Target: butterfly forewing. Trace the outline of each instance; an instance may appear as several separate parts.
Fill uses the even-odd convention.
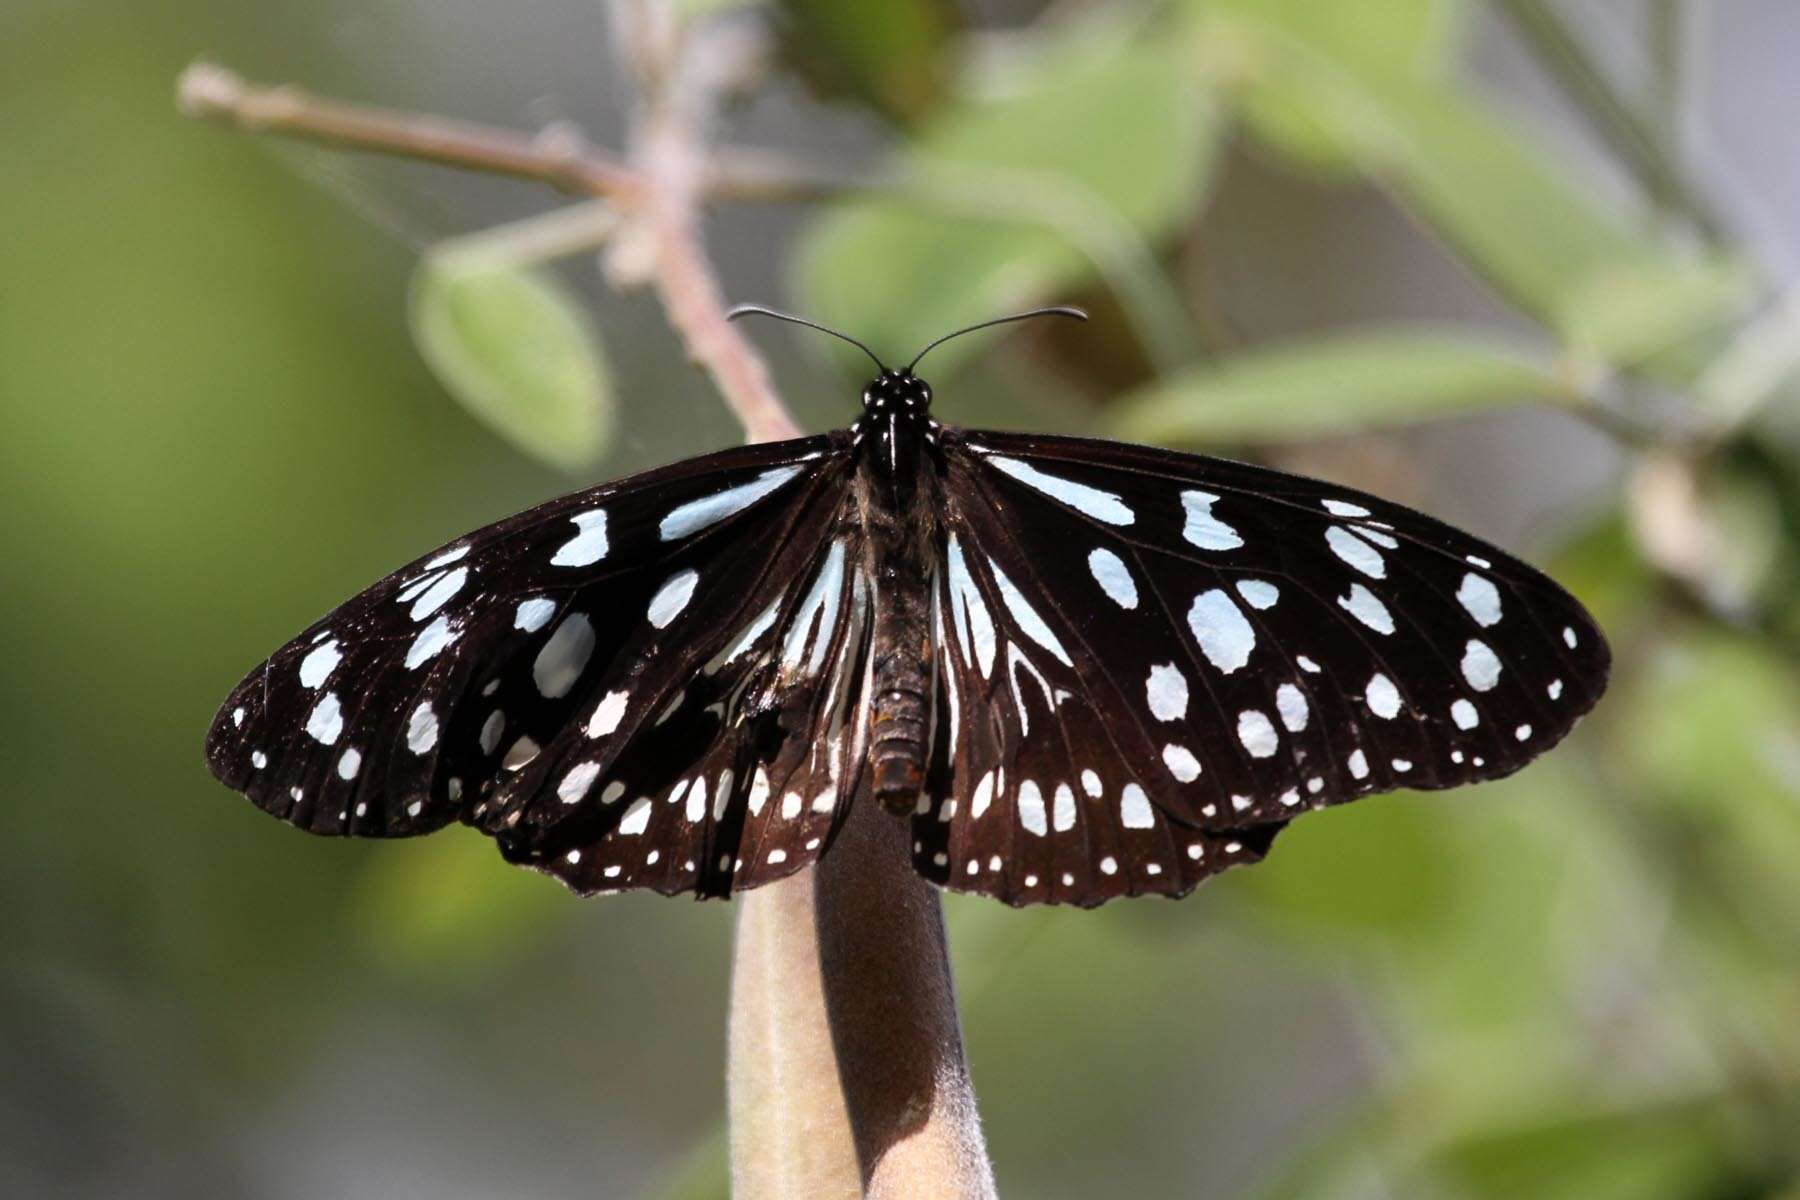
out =
[[[529,812],[527,778],[565,810],[541,761],[545,748],[607,723],[594,715],[607,695],[674,695],[706,662],[713,642],[729,634],[736,609],[716,597],[748,603],[749,583],[766,569],[774,546],[819,547],[841,508],[850,463],[842,434],[708,455],[553,501],[456,541],[395,573],[341,606],[246,677],[223,706],[208,736],[207,758],[216,776],[274,814],[316,833],[373,836],[419,834],[461,817],[500,832],[495,820]],[[543,835],[537,824],[512,821],[509,846],[530,847]],[[723,687],[744,670],[747,656],[716,671]],[[601,774],[590,791],[596,804],[611,780]]]
[[[1581,607],[1544,576],[1493,548],[1418,513],[1358,493],[1256,467],[1089,440],[946,431],[939,707],[960,713],[938,727],[928,794],[914,827],[920,869],[949,883],[1019,900],[1094,902],[1120,894],[1187,891],[1206,872],[1258,855],[1281,824],[1297,812],[1396,787],[1445,787],[1508,774],[1559,740],[1596,699],[1607,675],[1607,648]]]

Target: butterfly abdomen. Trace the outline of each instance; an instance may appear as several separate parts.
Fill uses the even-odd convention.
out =
[[[932,717],[930,590],[935,524],[930,517],[935,479],[928,458],[923,454],[925,422],[922,413],[888,413],[876,421],[876,434],[863,460],[864,516],[870,539],[876,587],[872,651],[873,673],[870,754],[874,795],[881,806],[898,815],[910,814],[923,785]]]
[[[930,681],[927,664],[929,649],[922,612],[911,613],[907,604],[888,609],[886,622],[878,605],[875,635],[875,700],[872,718],[870,755],[874,793],[883,807],[899,815],[910,813],[923,784],[931,720]]]

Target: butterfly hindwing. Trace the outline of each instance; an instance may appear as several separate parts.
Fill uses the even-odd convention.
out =
[[[1559,740],[1603,689],[1608,663],[1606,645],[1579,604],[1537,571],[1426,516],[1362,494],[1252,466],[1098,441],[946,430],[940,708],[961,710],[949,725],[940,720],[928,795],[915,822],[918,866],[931,877],[1012,900],[1091,903],[1120,894],[1187,891],[1207,871],[1255,856],[1296,812],[1398,787],[1442,788],[1508,774]]]
[[[620,660],[630,666],[595,677],[583,700],[580,719],[566,726],[476,809],[476,820],[496,835],[507,858],[553,873],[582,894],[633,886],[716,897],[782,877],[817,859],[857,789],[863,769],[868,729],[867,668],[872,600],[863,540],[847,497],[834,508],[819,505],[773,546],[753,538],[741,548],[755,561],[741,572],[716,571],[693,589],[680,669],[644,670],[661,649],[652,638],[626,648]]]
[[[708,660],[710,642],[726,634],[726,610],[707,607],[723,579],[743,597],[780,546],[801,546],[808,528],[818,540],[841,509],[851,474],[846,438],[841,434],[719,452],[561,498],[459,539],[386,578],[336,609],[246,677],[222,706],[207,739],[207,761],[217,777],[275,815],[321,835],[400,836],[426,832],[458,818],[482,824],[496,796],[561,733],[590,724],[597,697],[619,689],[670,693]]]

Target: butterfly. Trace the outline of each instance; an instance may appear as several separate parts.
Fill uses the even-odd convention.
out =
[[[632,888],[718,898],[790,875],[825,855],[852,804],[875,804],[910,825],[913,866],[933,883],[1010,902],[1092,905],[1130,894],[1185,895],[1210,874],[1261,858],[1297,813],[1396,788],[1440,789],[1509,775],[1560,741],[1605,689],[1610,651],[1590,615],[1554,581],[1502,551],[1423,514],[1360,492],[1258,466],[1108,441],[961,429],[936,421],[918,360],[892,370],[858,341],[795,316],[741,306],[839,336],[867,352],[878,368],[848,429],[707,454],[553,500],[444,544],[344,603],[256,667],[226,699],[206,738],[209,769],[264,810],[316,835],[401,838],[462,821],[493,837],[505,859],[551,874],[582,895]],[[1003,317],[969,329],[1049,314],[1083,316],[1062,306]]]

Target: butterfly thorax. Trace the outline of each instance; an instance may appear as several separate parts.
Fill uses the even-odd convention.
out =
[[[936,453],[937,425],[929,416],[930,387],[907,372],[886,371],[863,391],[864,415],[853,427],[859,441],[858,484],[875,585],[872,654],[874,695],[870,747],[874,795],[884,807],[898,814],[910,812],[921,789],[928,750],[933,685],[930,608],[932,547],[936,543],[939,478]]]

